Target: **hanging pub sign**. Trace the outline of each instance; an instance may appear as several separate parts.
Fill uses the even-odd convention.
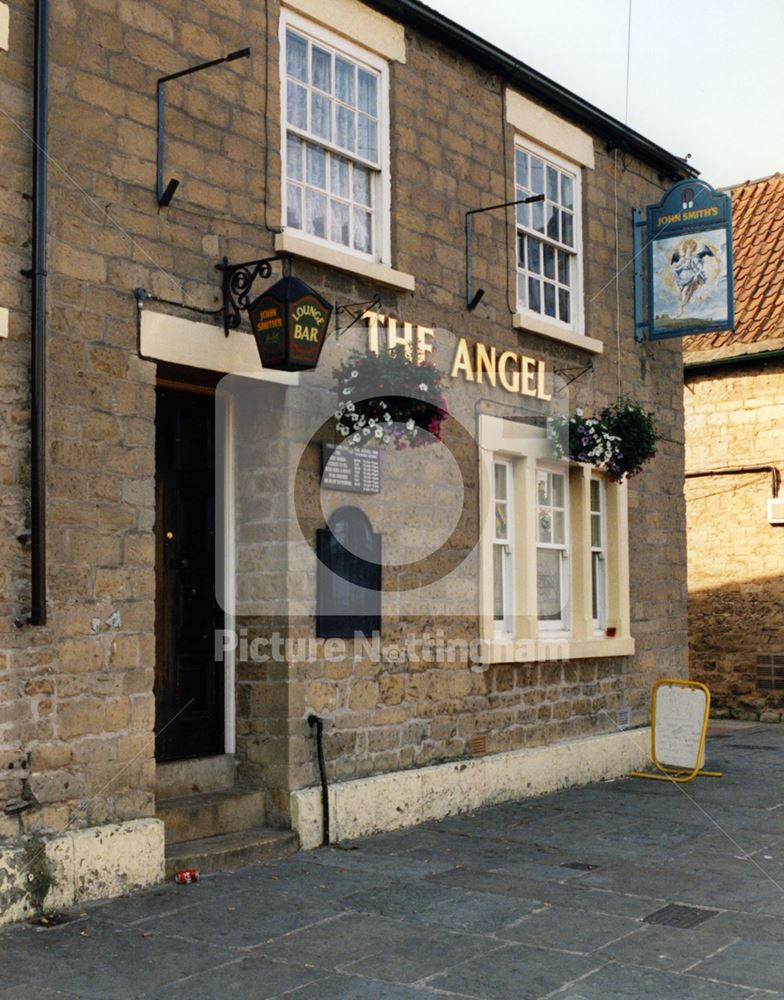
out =
[[[689,179],[673,185],[658,203],[647,207],[648,273],[648,338],[654,340],[729,329],[734,327],[731,198],[703,181]]]
[[[312,369],[317,366],[333,306],[317,292],[300,279],[289,275],[279,280],[248,306],[248,312],[262,363],[264,368],[288,371]]]

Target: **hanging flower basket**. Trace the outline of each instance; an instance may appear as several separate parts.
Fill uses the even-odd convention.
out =
[[[351,445],[371,444],[390,445],[398,449],[420,446],[440,439],[441,425],[446,416],[442,374],[431,364],[417,365],[402,353],[382,351],[378,354],[353,351],[342,365],[334,370],[339,402],[335,414],[337,433]]]
[[[639,473],[644,464],[657,455],[655,445],[661,437],[654,424],[653,414],[644,410],[639,404],[625,397],[602,410],[599,416],[587,418],[577,414],[568,419],[568,457],[574,461],[588,463],[606,471],[611,481],[620,481],[625,476],[629,478]],[[553,423],[552,432],[555,439],[555,450],[559,457],[566,457],[561,433],[566,419]]]

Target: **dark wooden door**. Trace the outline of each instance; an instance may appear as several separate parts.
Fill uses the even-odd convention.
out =
[[[215,396],[211,394],[158,387],[156,426],[156,640],[157,655],[155,681],[156,711],[156,759],[169,760],[218,754],[224,752],[224,691],[223,664],[215,662],[215,630],[223,628],[223,613],[216,600],[215,572],[216,522]]]

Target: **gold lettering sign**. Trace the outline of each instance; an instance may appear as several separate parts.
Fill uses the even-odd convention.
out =
[[[465,338],[460,338],[457,343],[449,376],[496,387],[498,383],[507,392],[530,396],[546,401],[553,398],[546,388],[547,373],[545,362],[507,350],[499,353],[496,347],[477,342],[470,348]],[[422,364],[433,349],[431,341],[435,334],[434,328],[402,322],[369,309],[362,317],[368,321],[368,349],[376,354],[380,352],[383,334],[386,350],[391,351],[400,346],[409,360],[413,360],[416,354],[416,364]]]

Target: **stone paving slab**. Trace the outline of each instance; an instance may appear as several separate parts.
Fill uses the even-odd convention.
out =
[[[79,906],[72,922],[46,929],[27,925],[0,930],[0,1000],[255,1000],[632,1000],[784,1000],[784,785],[784,726],[767,727],[752,738],[775,748],[763,754],[732,745],[751,740],[745,729],[728,724],[708,755],[725,769],[725,779],[689,784],[687,791],[664,783],[620,780],[502,805],[331,849],[304,852],[279,862],[208,876],[193,886],[162,885],[127,898]],[[645,918],[670,901],[712,906],[719,912],[692,930],[645,923]],[[570,860],[599,865],[593,872],[560,867]]]

